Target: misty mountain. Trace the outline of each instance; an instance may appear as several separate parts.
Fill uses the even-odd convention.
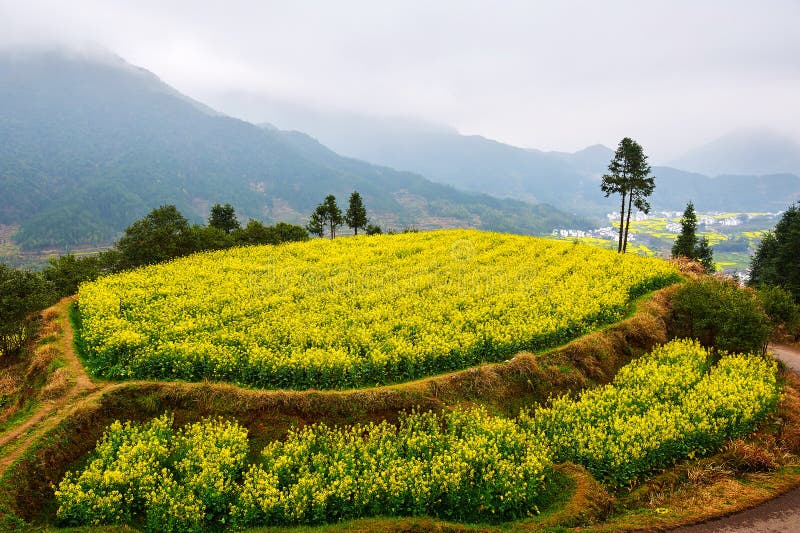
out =
[[[778,134],[769,130],[742,130],[721,137],[705,145],[692,150],[670,162],[670,166],[714,176],[726,174],[762,175],[767,174],[792,174],[800,175],[800,144],[789,137]]]
[[[306,131],[337,152],[375,163],[419,173],[435,181],[470,191],[532,202],[545,202],[565,211],[595,217],[619,208],[616,199],[603,197],[599,190],[600,180],[614,154],[607,146],[595,145],[576,152],[550,152],[516,147],[479,136],[460,135],[455,129],[402,118],[373,118],[341,113],[320,112],[268,98],[251,95],[228,94],[217,99],[218,103],[226,102],[226,110],[256,120],[272,117],[278,126]],[[754,167],[743,164],[742,171],[724,173],[715,177],[670,167],[653,167],[657,187],[650,204],[657,210],[682,211],[688,201],[694,201],[700,210],[777,211],[785,209],[793,200],[800,199],[800,178],[786,172],[771,174],[745,172]],[[746,153],[746,147],[740,145],[739,152]]]
[[[311,210],[328,193],[336,194],[342,204],[352,190],[360,191],[375,222],[395,228],[411,225],[419,228],[470,227],[525,233],[546,233],[556,226],[586,224],[551,207],[462,192],[414,174],[342,157],[303,134],[263,128],[223,115],[177,92],[146,70],[135,67],[112,55],[71,55],[60,52],[4,52],[0,54],[0,224],[22,226],[15,239],[26,247],[109,242],[133,221],[159,205],[173,203],[192,220],[201,221],[213,203],[233,203],[242,218],[304,223]]]

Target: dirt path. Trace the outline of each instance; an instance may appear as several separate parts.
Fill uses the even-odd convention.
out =
[[[800,532],[800,488],[796,488],[778,497],[751,509],[725,517],[694,526],[679,528],[673,531],[684,533],[707,533],[714,532],[737,533]],[[794,372],[800,374],[800,350],[790,346],[778,344],[770,344],[769,348],[776,358],[785,363],[788,368]]]
[[[51,416],[71,407],[79,399],[102,388],[91,380],[77,356],[74,350],[73,339],[73,331],[69,321],[68,308],[72,302],[72,298],[64,298],[53,307],[57,312],[62,331],[59,346],[61,356],[70,374],[75,380],[73,385],[60,397],[54,400],[45,401],[24,423],[0,435],[0,478],[4,475],[9,466],[27,450],[31,443],[35,442],[37,437],[56,424],[63,417],[55,417]]]

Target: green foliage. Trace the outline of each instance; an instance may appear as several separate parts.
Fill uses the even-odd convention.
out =
[[[55,293],[58,298],[76,294],[81,283],[95,280],[100,276],[115,271],[118,258],[114,251],[107,251],[102,253],[80,257],[70,254],[49,259],[47,267],[43,270],[42,275],[53,285]]]
[[[195,245],[188,221],[177,209],[174,205],[160,206],[142,219],[138,220],[126,229],[123,237],[117,242],[116,247],[120,254],[122,268],[130,268],[163,262],[192,252]]]
[[[672,257],[685,257],[700,262],[707,272],[714,272],[715,268],[713,257],[713,252],[706,237],[698,239],[697,234],[697,218],[693,203],[689,201],[681,219],[681,231],[676,240],[672,248]]]
[[[217,250],[229,248],[236,245],[235,237],[221,228],[210,225],[204,226],[194,225],[190,228],[189,249],[187,253]]]
[[[382,229],[379,225],[373,224],[368,224],[365,228],[365,233],[368,235],[379,235],[383,233]]]
[[[713,257],[713,251],[708,240],[705,236],[700,239],[695,251],[696,258],[704,268],[706,272],[712,273],[716,270]]]
[[[770,285],[779,286],[789,291],[793,296],[795,302],[800,302],[800,248],[800,206],[792,205],[785,212],[772,233],[767,234],[762,240],[751,263],[751,273],[750,284],[755,286]]]
[[[356,236],[359,228],[366,228],[368,223],[366,208],[364,207],[362,199],[359,193],[354,191],[350,196],[348,209],[344,217],[344,220],[348,227],[354,230]]]
[[[649,213],[650,207],[647,198],[653,194],[655,188],[654,177],[649,176],[651,169],[641,146],[631,138],[626,137],[621,140],[615,153],[608,167],[608,173],[602,177],[601,190],[607,197],[613,194],[621,194],[618,252],[626,252],[632,206],[645,213]]]
[[[336,231],[344,222],[344,218],[341,211],[338,206],[334,195],[327,195],[323,203],[319,204],[311,216],[308,224],[307,229],[310,234],[322,237],[327,227],[331,239],[335,238]]]
[[[708,279],[685,283],[678,290],[673,299],[673,318],[677,336],[696,338],[706,347],[729,352],[755,353],[764,351],[770,332],[769,318],[761,309],[753,292],[741,287],[734,281],[728,280]]]
[[[800,323],[800,307],[794,301],[792,294],[782,287],[766,285],[758,288],[756,292],[760,306],[769,318],[774,328],[783,325],[790,331],[795,331]]]
[[[671,465],[684,458],[713,453],[730,439],[750,433],[776,406],[780,390],[774,361],[752,355],[723,356],[716,366],[712,366],[709,354],[695,342],[683,340],[669,343],[621,369],[612,384],[583,392],[577,400],[564,396],[553,401],[550,407],[536,409],[532,416],[523,414],[521,423],[532,432],[544,434],[554,453],[554,462],[570,461],[583,465],[597,477],[615,486],[627,486],[646,474]]]
[[[261,222],[251,219],[245,227],[234,234],[237,243],[247,245],[275,245],[290,242],[306,241],[309,237],[309,232],[303,227],[283,222],[279,222],[273,226],[266,226]]]
[[[675,257],[681,256],[691,258],[695,258],[695,248],[697,244],[697,238],[696,234],[697,228],[697,218],[693,203],[689,201],[680,222],[682,229],[675,242],[672,249],[672,256]]]
[[[241,228],[233,207],[228,202],[224,206],[216,203],[211,209],[208,224],[209,227],[217,228],[229,234]]]
[[[0,355],[10,355],[21,347],[28,338],[30,330],[30,315],[52,303],[54,296],[54,286],[40,274],[28,271],[14,269],[0,262]]]

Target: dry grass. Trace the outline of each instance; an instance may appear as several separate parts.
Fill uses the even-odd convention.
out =
[[[695,280],[699,279],[708,274],[707,273],[701,263],[685,257],[677,257],[669,260],[669,262],[678,268],[678,269],[683,276],[690,279]]]
[[[60,354],[60,352],[54,344],[47,344],[37,348],[34,352],[28,364],[27,373],[29,375],[42,374],[46,372],[49,366]]]
[[[68,369],[63,367],[57,369],[50,377],[41,392],[41,399],[46,400],[52,400],[60,397],[69,389],[73,382],[73,378]]]

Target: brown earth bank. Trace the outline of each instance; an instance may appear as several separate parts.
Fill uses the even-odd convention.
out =
[[[484,405],[497,414],[516,417],[521,407],[546,401],[549,397],[608,382],[631,359],[668,340],[671,287],[640,301],[632,317],[543,354],[521,353],[509,361],[385,387],[344,391],[260,391],[222,384],[158,382],[91,382],[72,348],[72,329],[67,318],[68,298],[44,313],[43,331],[49,331],[50,343],[56,344],[73,378],[72,384],[0,439],[0,528],[51,529],[55,508],[51,483],[57,483],[68,469],[74,469],[94,447],[105,427],[116,419],[146,420],[171,410],[178,425],[212,416],[232,418],[248,428],[254,453],[270,440],[282,438],[291,426],[321,422],[336,424],[397,419],[398,413],[416,408],[440,410],[460,405]],[[562,486],[554,504],[535,519],[493,526],[457,524],[426,518],[374,518],[299,530],[306,531],[488,531],[597,529],[607,531],[644,529],[659,530],[704,520],[757,504],[800,484],[800,461],[795,454],[800,447],[800,380],[793,374],[785,374],[784,395],[777,413],[756,435],[733,442],[713,457],[682,463],[626,492],[611,494],[581,467],[566,464],[556,467]],[[57,320],[61,329],[53,335],[47,321]],[[130,530],[112,526],[105,531]]]

